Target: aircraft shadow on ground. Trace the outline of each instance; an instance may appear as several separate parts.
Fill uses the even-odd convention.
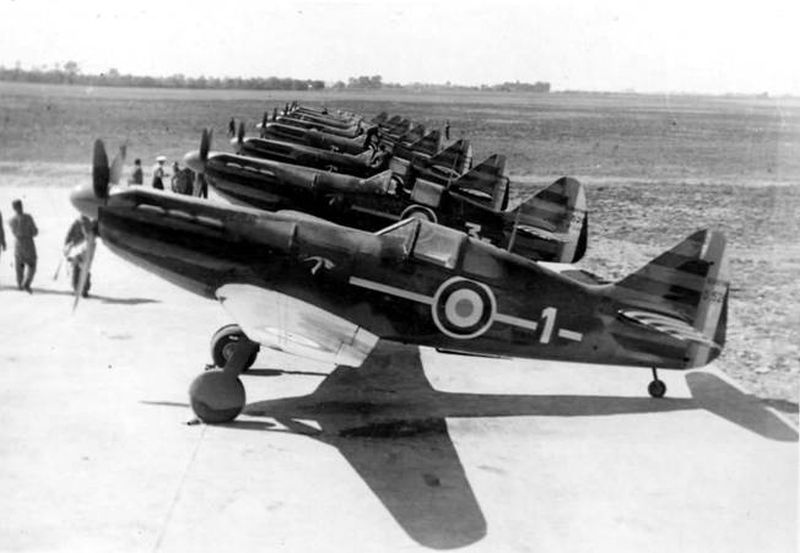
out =
[[[155,303],[160,303],[160,300],[156,300],[148,298],[116,298],[99,295],[90,294],[88,298],[82,298],[81,301],[98,301],[105,304],[120,305],[135,305]],[[32,295],[53,295],[74,297],[74,292],[65,290],[56,290],[44,288],[32,287]],[[20,293],[25,293],[14,287],[0,287],[0,291],[5,289],[14,290]]]
[[[434,390],[424,373],[417,348],[381,341],[361,368],[338,367],[310,395],[251,403],[244,408],[247,415],[274,419],[286,429],[265,421],[239,420],[225,426],[241,429],[291,432],[306,435],[337,448],[412,539],[429,548],[446,549],[466,546],[483,538],[487,530],[486,522],[449,435],[445,419],[451,417],[557,416],[597,416],[704,409],[768,439],[783,441],[797,441],[797,432],[778,417],[763,407],[758,399],[748,395],[711,373],[688,373],[687,380],[693,398],[668,398],[657,400],[649,398],[570,395],[493,395],[470,393],[448,393]],[[305,424],[304,420],[314,420],[320,428]]]

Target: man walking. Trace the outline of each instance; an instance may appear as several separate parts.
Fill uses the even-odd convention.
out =
[[[23,206],[21,200],[17,199],[12,202],[12,207],[15,213],[9,223],[10,229],[16,240],[15,245],[15,266],[17,285],[19,289],[32,293],[31,286],[36,270],[37,260],[37,255],[34,238],[38,234],[38,230],[31,215],[23,212]]]
[[[82,267],[85,261],[88,242],[87,238],[90,231],[91,222],[86,216],[82,215],[73,222],[66,236],[63,249],[64,255],[71,266],[72,286],[74,292],[79,294],[80,280]],[[87,274],[87,279],[80,293],[84,298],[88,296],[89,290],[91,286],[91,274]]]
[[[2,214],[0,211],[0,252],[5,251],[6,249],[6,245],[5,236],[2,218]]]

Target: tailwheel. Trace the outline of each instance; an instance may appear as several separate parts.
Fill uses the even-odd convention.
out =
[[[201,373],[192,383],[189,390],[191,406],[196,416],[206,423],[220,423],[232,421],[240,414],[245,404],[245,389],[240,379],[234,374],[218,368]]]
[[[238,325],[234,324],[229,324],[219,329],[213,336],[211,340],[211,354],[213,362],[216,367],[225,367],[227,363],[231,360],[239,342],[247,339],[244,333]],[[259,351],[257,347],[247,360],[241,371],[243,372],[249,369],[254,363],[257,357]]]
[[[648,388],[648,393],[654,398],[662,398],[665,394],[667,390],[666,384],[662,381],[658,379],[657,372],[655,368],[652,369],[653,375],[653,380],[649,383]]]

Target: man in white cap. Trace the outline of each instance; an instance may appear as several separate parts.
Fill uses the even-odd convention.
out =
[[[152,185],[153,188],[161,190],[165,190],[164,189],[163,179],[167,176],[164,169],[164,164],[166,160],[166,156],[160,155],[156,157],[156,163],[153,168]]]

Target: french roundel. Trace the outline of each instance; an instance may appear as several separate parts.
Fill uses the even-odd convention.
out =
[[[496,310],[496,300],[490,288],[484,284],[459,277],[454,277],[444,282],[437,291],[434,297],[431,309],[434,322],[441,332],[450,337],[465,339],[474,338],[484,333],[493,322]]]

